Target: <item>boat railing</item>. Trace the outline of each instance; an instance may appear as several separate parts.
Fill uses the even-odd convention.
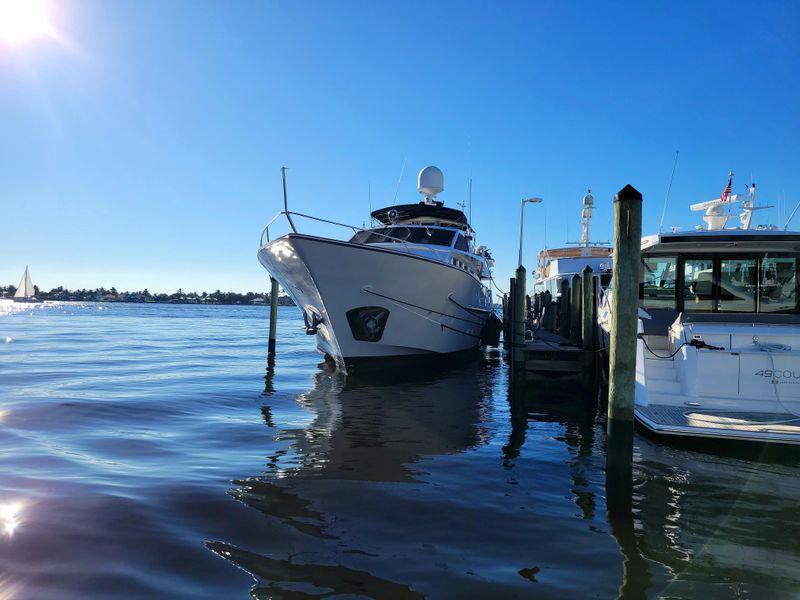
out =
[[[390,242],[403,244],[408,249],[417,248],[421,247],[436,254],[443,254],[445,262],[451,253],[451,248],[441,249],[422,244],[414,243],[374,230],[363,227],[355,226],[317,217],[302,213],[291,211],[280,211],[269,221],[262,232],[260,243],[262,247],[271,241],[269,231],[270,226],[281,216],[286,216],[294,233],[298,233],[291,219],[292,216],[302,217],[319,222],[346,228],[351,230],[354,234],[364,231],[368,231],[385,239]],[[365,242],[354,242],[362,244]]]

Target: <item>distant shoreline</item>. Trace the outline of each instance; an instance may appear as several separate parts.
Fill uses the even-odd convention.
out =
[[[114,288],[106,288],[71,290],[61,287],[55,288],[47,292],[35,286],[35,298],[44,301],[79,302],[113,302],[167,304],[220,305],[270,305],[270,293],[260,294],[253,292],[242,293],[217,291],[210,293],[184,292],[180,289],[172,294],[159,293],[151,294],[147,289],[133,292],[119,292]],[[12,299],[17,287],[12,285],[0,287],[0,299]],[[295,304],[288,295],[278,295],[278,305],[291,306]]]

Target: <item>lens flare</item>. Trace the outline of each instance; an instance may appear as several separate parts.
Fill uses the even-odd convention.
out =
[[[22,505],[19,503],[10,503],[8,504],[0,504],[0,526],[2,526],[4,533],[9,536],[12,536],[15,530],[20,524],[20,514],[22,510]]]
[[[54,35],[54,30],[50,18],[50,13],[47,0],[0,0],[0,40],[12,45],[17,45],[38,37],[50,37]]]

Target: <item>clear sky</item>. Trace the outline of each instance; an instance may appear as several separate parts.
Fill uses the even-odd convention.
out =
[[[372,208],[392,204],[404,161],[397,201],[417,202],[416,172],[429,163],[444,170],[446,190],[440,197],[450,207],[466,199],[469,177],[473,178],[473,221],[480,242],[494,250],[497,280],[506,281],[517,261],[519,199],[541,195],[545,203],[526,207],[525,263],[531,268],[543,243],[555,248],[579,237],[580,199],[590,186],[597,204],[593,238],[609,239],[612,194],[629,182],[644,193],[644,230],[656,231],[676,150],[681,151],[664,225],[694,226],[701,218],[687,204],[719,196],[732,169],[737,193],[754,177],[761,200],[778,206],[755,217],[779,224],[797,202],[800,128],[800,2],[364,2],[225,2],[134,0],[49,0],[52,35],[15,44],[0,39],[0,284],[17,283],[26,265],[42,288],[115,286],[119,289],[267,291],[267,277],[255,257],[262,225],[281,208],[280,166],[287,165],[291,209],[359,225]],[[309,233],[329,233],[305,222]]]

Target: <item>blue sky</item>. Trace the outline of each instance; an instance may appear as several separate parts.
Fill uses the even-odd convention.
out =
[[[525,262],[531,268],[544,241],[553,248],[579,236],[580,199],[590,186],[597,203],[594,238],[608,239],[612,194],[629,182],[644,193],[644,231],[656,230],[676,150],[681,150],[665,224],[691,226],[701,221],[687,204],[719,196],[732,169],[737,192],[754,177],[762,201],[779,206],[756,217],[778,224],[800,199],[797,189],[800,129],[800,4],[793,2],[502,2],[248,2],[51,0],[51,18],[59,36],[0,49],[0,284],[17,283],[26,263],[39,286],[145,288],[152,290],[267,290],[268,281],[255,256],[262,225],[281,208],[280,166],[287,165],[291,209],[360,225],[368,214],[370,189],[373,208],[392,203],[404,160],[398,202],[417,201],[416,172],[431,163],[444,170],[446,190],[439,198],[452,207],[466,198],[469,178],[473,177],[473,220],[480,242],[494,250],[497,280],[506,281],[516,264],[519,199],[540,195],[546,202],[526,208]],[[306,222],[301,228],[312,233],[331,233]]]

